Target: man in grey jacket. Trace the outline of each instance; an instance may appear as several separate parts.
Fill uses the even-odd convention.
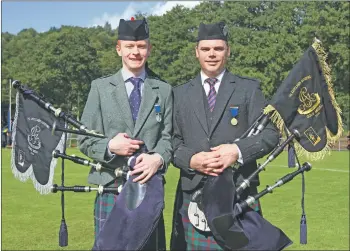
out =
[[[97,79],[92,82],[90,91],[81,120],[84,125],[107,136],[106,140],[85,136],[79,136],[79,147],[84,154],[101,163],[105,168],[100,171],[91,169],[88,179],[89,183],[99,185],[117,187],[122,183],[121,178],[115,178],[114,169],[127,165],[127,159],[145,145],[149,153],[143,153],[137,157],[134,169],[130,175],[140,174],[133,182],[145,183],[159,170],[165,172],[172,155],[171,137],[172,125],[172,105],[173,100],[171,86],[158,78],[146,66],[146,61],[151,51],[148,26],[145,19],[126,21],[121,19],[118,30],[118,42],[116,48],[118,54],[122,59],[123,67],[115,74]],[[94,213],[95,217],[95,236],[98,234],[115,202],[118,195],[111,193],[104,193],[96,196]],[[163,245],[165,250],[165,239],[163,218],[161,220],[157,238],[164,241]]]

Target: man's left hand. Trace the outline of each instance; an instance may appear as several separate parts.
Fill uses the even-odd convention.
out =
[[[238,150],[238,146],[235,144],[221,144],[221,145],[211,148],[211,150],[220,153],[220,159],[222,164],[223,162],[223,170],[228,167],[234,164],[237,160],[239,156]]]
[[[162,165],[162,160],[159,154],[151,154],[153,155],[142,153],[136,159],[134,170],[129,174],[132,175],[140,173],[141,173],[139,176],[134,179],[133,178],[133,182],[138,182],[142,184],[146,183],[157,171]]]

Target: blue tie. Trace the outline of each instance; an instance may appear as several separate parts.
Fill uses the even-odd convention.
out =
[[[142,79],[140,78],[136,78],[132,77],[128,80],[134,85],[134,88],[131,93],[129,97],[129,102],[132,114],[133,121],[135,122],[137,118],[141,102],[141,92],[140,88]]]
[[[215,84],[217,81],[217,79],[215,78],[208,78],[204,81],[209,84],[210,88],[207,98],[208,98],[209,111],[210,109],[211,113],[214,109],[216,101],[216,96],[217,94],[215,88]]]

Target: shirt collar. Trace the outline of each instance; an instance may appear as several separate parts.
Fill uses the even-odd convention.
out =
[[[122,76],[125,83],[129,78],[133,77],[140,78],[141,78],[144,83],[146,76],[146,72],[144,68],[142,72],[141,72],[139,76],[136,76],[127,69],[125,68],[127,67],[123,67],[121,70]]]
[[[202,71],[200,72],[202,85],[204,85],[205,82],[204,81],[208,78],[210,78]],[[225,68],[219,75],[214,78],[218,79],[218,83],[222,83],[221,82],[224,74],[226,70]]]

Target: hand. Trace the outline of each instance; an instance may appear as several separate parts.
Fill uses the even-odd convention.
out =
[[[134,170],[129,174],[131,175],[138,174],[136,173],[141,173],[137,178],[133,179],[133,182],[138,182],[142,184],[146,183],[157,171],[162,165],[162,160],[159,154],[149,154],[141,153],[136,159]]]
[[[143,141],[130,139],[130,137],[125,133],[118,133],[115,137],[110,140],[108,144],[108,147],[111,152],[121,156],[131,156],[136,150],[140,149],[140,145],[144,144],[144,142]]]
[[[237,160],[239,156],[238,150],[238,146],[235,144],[222,144],[220,145],[212,148],[210,149],[214,152],[212,153],[216,153],[220,154],[220,160],[222,164],[223,162],[223,169],[224,169],[234,164]]]
[[[190,167],[195,170],[208,175],[214,176],[218,176],[223,170],[223,163],[221,162],[220,153],[214,152],[200,152],[194,155],[193,155],[190,161]]]

